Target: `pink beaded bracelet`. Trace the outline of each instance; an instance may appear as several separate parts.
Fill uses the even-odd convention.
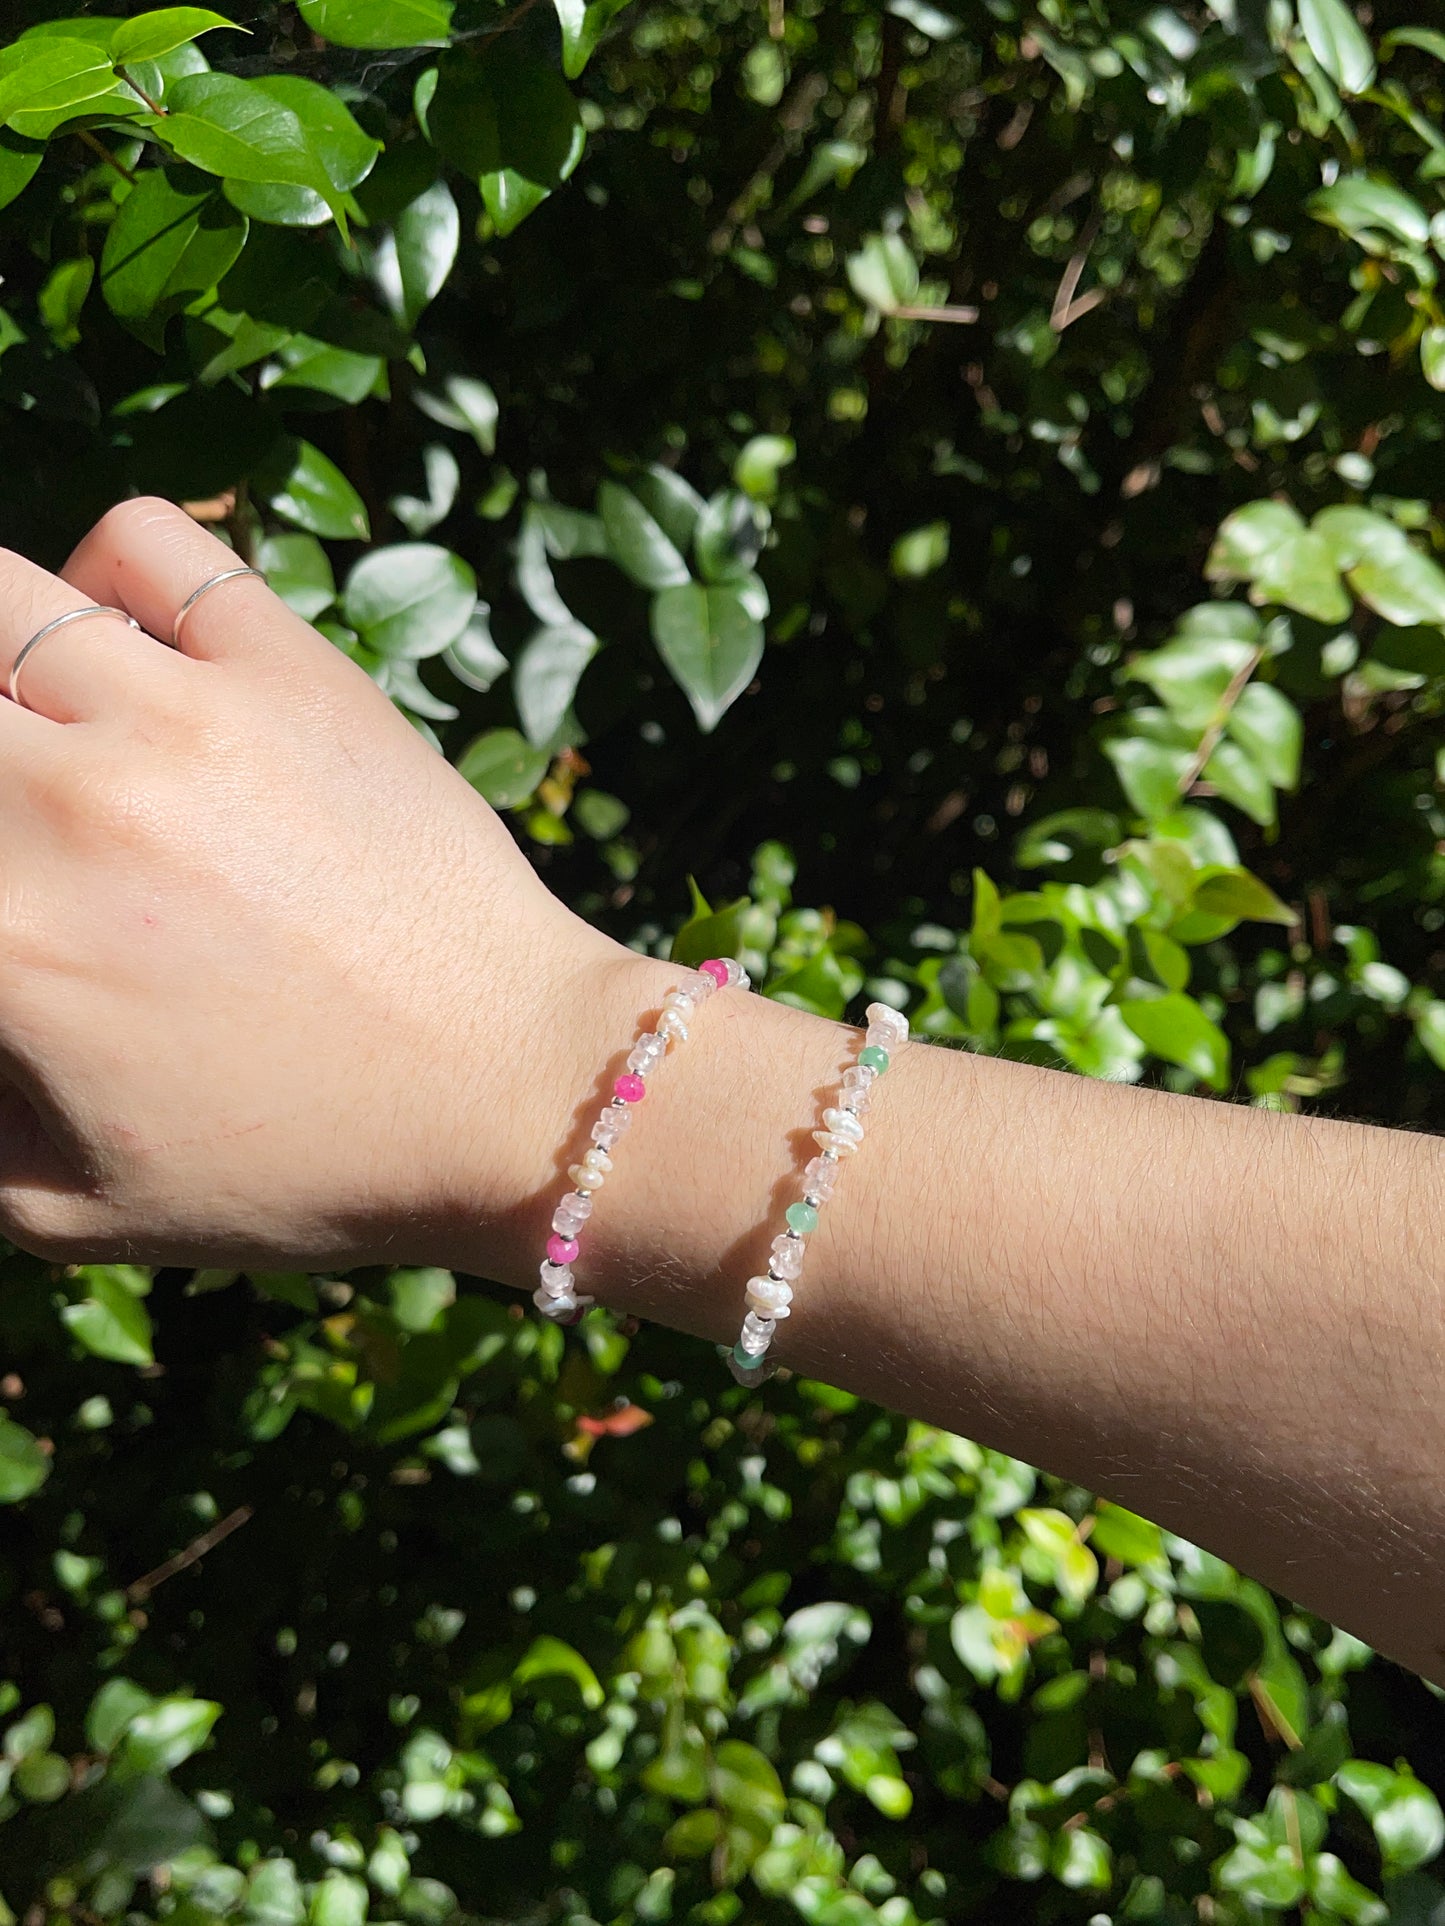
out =
[[[648,1076],[662,1061],[671,1045],[686,1041],[691,1013],[719,988],[750,988],[750,978],[735,959],[707,959],[682,984],[666,992],[656,1030],[639,1035],[627,1059],[625,1071],[614,1082],[612,1096],[591,1128],[591,1146],[568,1172],[573,1188],[563,1196],[551,1220],[551,1231],[532,1302],[544,1316],[564,1325],[576,1324],[595,1300],[575,1292],[572,1266],[580,1253],[580,1235],[593,1209],[594,1193],[602,1187],[613,1167],[611,1152],[631,1124],[633,1107],[645,1097]]]
[[[866,1010],[867,1034],[853,1064],[846,1069],[836,1103],[823,1110],[822,1127],[812,1132],[820,1152],[805,1167],[804,1195],[786,1210],[787,1229],[774,1238],[767,1274],[751,1278],[746,1288],[746,1311],[738,1341],[728,1355],[729,1369],[740,1384],[754,1387],[770,1376],[776,1367],[768,1355],[779,1321],[789,1317],[794,1285],[801,1274],[806,1239],[817,1226],[821,1207],[831,1198],[842,1160],[855,1154],[865,1135],[861,1115],[869,1108],[872,1084],[888,1069],[891,1059],[908,1038],[910,1026],[903,1015],[884,1003],[872,1003]]]

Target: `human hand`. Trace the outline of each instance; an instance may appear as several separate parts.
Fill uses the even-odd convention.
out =
[[[0,698],[0,1229],[26,1249],[62,1260],[335,1266],[426,1256],[432,1231],[464,1210],[507,1218],[548,1170],[559,1121],[534,1092],[575,1087],[590,1044],[567,1014],[587,1007],[582,985],[631,957],[570,914],[544,889],[491,810],[358,668],[253,577],[227,581],[198,601],[183,625],[184,653],[167,647],[181,602],[238,557],[171,504],[141,499],[113,509],[83,541],[59,577],[0,550],[0,689],[23,642],[52,617],[90,601],[129,609],[144,633],[104,616],[63,626],[25,659],[20,705]]]

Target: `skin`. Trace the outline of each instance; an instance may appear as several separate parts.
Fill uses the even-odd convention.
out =
[[[0,551],[0,684],[24,639],[55,615],[93,600],[129,608],[145,632],[99,617],[57,631],[25,663],[22,707],[0,699],[0,1231],[52,1260],[337,1269],[375,1261],[437,1263],[532,1289],[552,1209],[627,1051],[683,972],[614,945],[551,898],[490,810],[356,667],[252,578],[226,582],[194,606],[179,651],[166,647],[182,600],[236,558],[172,506],[137,500],[108,514],[57,577]],[[910,1043],[876,1087],[864,1148],[844,1168],[774,1349],[779,1361],[1046,1466],[1189,1536],[1437,1683],[1445,1684],[1445,1401],[1441,1394],[1445,1155],[1431,1138],[1102,1084]],[[859,1033],[736,991],[711,997],[653,1079],[587,1228],[577,1286],[621,1307],[729,1345],[811,1146],[810,1134]]]

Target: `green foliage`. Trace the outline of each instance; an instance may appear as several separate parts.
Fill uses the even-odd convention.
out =
[[[148,488],[188,501],[366,672],[512,823],[555,889],[631,943],[685,960],[736,951],[770,996],[833,1017],[879,995],[940,1043],[1291,1109],[1331,1099],[1386,1122],[1440,1125],[1445,1054],[1445,531],[1436,515],[1445,361],[1445,36],[1406,0],[1197,5],[648,0],[326,0],[85,14],[22,0],[1,58],[0,537],[51,563],[117,495]],[[364,1921],[777,1922],[1427,1920],[1443,1906],[1439,1695],[1159,1526],[992,1452],[797,1380],[745,1394],[703,1346],[592,1314],[571,1344],[477,1281],[426,1269],[332,1277],[46,1266],[8,1256],[0,1439],[0,1919],[358,1926]]]

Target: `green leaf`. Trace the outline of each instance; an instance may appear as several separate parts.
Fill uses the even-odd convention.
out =
[[[574,0],[554,0],[562,41],[564,71],[569,79],[575,79],[581,74],[610,22],[628,4],[629,0]]]
[[[646,589],[659,590],[691,582],[687,563],[659,524],[632,491],[609,479],[599,485],[597,504],[612,559],[638,584]]]
[[[46,151],[43,143],[28,143],[8,130],[0,130],[0,209],[7,207],[22,193],[38,169]]]
[[[1289,504],[1270,500],[1261,500],[1249,504],[1229,515],[1220,526],[1206,565],[1206,573],[1211,580],[1250,579],[1261,562],[1283,545],[1303,532],[1306,524]]]
[[[884,315],[894,314],[900,306],[912,305],[919,295],[920,279],[917,264],[901,234],[875,234],[867,239],[861,249],[847,257],[845,265],[849,283],[858,298]]]
[[[1374,81],[1375,61],[1369,40],[1343,0],[1298,0],[1299,24],[1311,53],[1344,95],[1356,95],[1364,92]]]
[[[40,317],[57,348],[64,350],[74,347],[80,338],[79,320],[94,277],[96,264],[92,256],[85,255],[58,263],[47,276],[37,296],[37,307]]]
[[[277,348],[275,363],[262,372],[262,386],[269,390],[303,389],[327,394],[354,407],[375,392],[386,365],[379,356],[356,352],[298,333]]]
[[[1374,251],[1380,251],[1382,244],[1398,243],[1422,249],[1429,241],[1429,218],[1417,202],[1389,182],[1361,174],[1349,174],[1314,194],[1306,204],[1309,212]]]
[[[1228,734],[1249,754],[1271,783],[1279,789],[1294,790],[1298,785],[1303,738],[1303,722],[1298,710],[1276,687],[1258,682],[1247,685],[1238,695],[1227,721]]]
[[[1241,744],[1229,739],[1219,741],[1205,766],[1203,773],[1205,780],[1214,784],[1220,795],[1263,826],[1270,826],[1275,820],[1275,803],[1273,787],[1269,778],[1254,758]]]
[[[310,442],[287,440],[278,461],[256,478],[257,491],[276,513],[299,528],[326,539],[367,541],[370,532],[366,509],[357,492],[333,462]]]
[[[99,1358],[146,1367],[154,1362],[151,1319],[130,1281],[130,1266],[86,1266],[79,1274],[88,1288],[84,1300],[63,1306],[60,1313],[63,1322],[86,1351]]]
[[[934,521],[900,536],[893,543],[890,552],[890,567],[893,574],[900,579],[920,579],[934,572],[947,561],[950,547],[950,531],[947,521]]]
[[[153,1695],[129,1679],[117,1677],[106,1680],[96,1694],[87,1713],[85,1730],[88,1742],[97,1752],[110,1753],[119,1744],[131,1720],[155,1704]]]
[[[418,660],[437,655],[464,632],[477,604],[476,579],[471,567],[443,546],[411,542],[374,550],[357,563],[348,577],[341,604],[342,618],[376,654]]]
[[[1387,33],[1381,43],[1381,50],[1387,55],[1403,44],[1431,54],[1436,58],[1445,61],[1445,34],[1434,29],[1409,26],[1394,29]]]
[[[764,637],[761,623],[750,614],[743,594],[733,586],[707,586],[690,582],[662,589],[652,600],[651,625],[654,642],[667,668],[687,696],[702,731],[708,734],[751,682],[763,657]]]
[[[205,8],[180,6],[143,13],[118,25],[110,38],[110,56],[116,66],[129,66],[141,61],[153,61],[209,31],[219,28],[246,32],[224,16]]]
[[[1423,1004],[1415,1017],[1416,1035],[1422,1046],[1438,1068],[1445,1071],[1445,1001],[1433,999]]]
[[[1237,868],[1218,871],[1206,876],[1194,891],[1188,907],[1190,911],[1229,918],[1232,923],[1248,920],[1270,922],[1291,927],[1296,920],[1293,912],[1258,878],[1246,870]]]
[[[445,650],[444,659],[453,674],[469,688],[485,692],[508,670],[509,664],[492,639],[489,622],[490,610],[487,604],[479,603],[466,628]]]
[[[1115,736],[1103,744],[1131,806],[1143,817],[1151,819],[1166,815],[1178,805],[1181,784],[1192,762],[1192,751],[1185,747],[1175,747],[1138,736]]]
[[[297,75],[261,75],[252,84],[297,118],[309,145],[335,190],[345,195],[368,177],[382,148],[379,142],[366,134],[334,91]],[[256,219],[281,226],[320,226],[332,212],[325,197],[313,187],[229,179],[224,190],[231,203]]]
[[[303,619],[312,621],[334,603],[336,592],[333,572],[327,554],[315,537],[306,534],[272,535],[262,542],[256,558],[272,589]]]
[[[178,1695],[162,1698],[129,1719],[117,1759],[117,1769],[131,1775],[169,1772],[198,1750],[204,1743],[223,1708],[219,1703]]]
[[[535,630],[513,664],[513,698],[527,738],[540,748],[551,748],[568,715],[581,675],[599,648],[598,638],[583,625],[574,623]]]
[[[1257,603],[1277,602],[1324,623],[1343,622],[1351,612],[1350,598],[1342,584],[1327,541],[1317,530],[1306,530],[1285,541],[1255,562],[1251,600]]]
[[[183,167],[148,168],[123,200],[107,232],[101,258],[100,290],[105,304],[124,325],[155,349],[163,345],[165,320],[170,313],[213,289],[239,256],[249,230],[246,217],[228,205],[205,175]]]
[[[795,442],[789,435],[763,434],[751,438],[738,453],[733,464],[733,476],[738,486],[756,501],[767,505],[775,500],[779,491],[781,470],[795,461],[797,451]]]
[[[1426,327],[1421,337],[1420,350],[1422,370],[1429,385],[1438,391],[1445,391],[1445,326]]]
[[[670,953],[672,961],[684,967],[695,968],[710,957],[733,958],[740,956],[745,943],[744,928],[747,915],[752,906],[749,899],[743,898],[725,908],[715,912],[703,902],[690,920],[683,925],[673,940]]]
[[[1433,1793],[1406,1768],[1399,1771],[1371,1762],[1350,1759],[1337,1770],[1336,1784],[1370,1818],[1388,1875],[1405,1873],[1434,1859],[1445,1844],[1445,1818]]]
[[[183,77],[168,90],[166,115],[150,118],[152,130],[175,154],[208,172],[238,182],[277,183],[314,190],[342,225],[346,221],[340,198],[298,115],[261,84],[225,74],[209,73]]]
[[[389,508],[412,536],[424,536],[450,513],[456,502],[461,480],[460,466],[450,448],[440,443],[430,443],[422,449],[422,459],[427,488],[426,497],[403,494],[391,498]]]
[[[506,237],[572,173],[581,155],[585,137],[577,105],[564,81],[552,69],[518,51],[507,38],[495,43],[479,61],[457,55],[441,62],[436,92],[428,112],[429,133],[438,150],[478,183],[487,211],[498,234]]]
[[[393,305],[407,326],[411,328],[444,285],[456,260],[460,237],[460,219],[454,198],[445,183],[438,181],[409,204],[396,220],[392,241],[396,271],[396,285]]]
[[[0,50],[0,123],[9,123],[21,134],[28,132],[27,122],[79,107],[108,93],[117,86],[113,66],[104,50],[89,40],[57,36],[24,41]]]
[[[1405,542],[1398,548],[1362,557],[1348,573],[1348,581],[1363,601],[1386,620],[1403,627],[1419,624],[1445,625],[1445,571],[1427,555]]]
[[[1165,1558],[1162,1532],[1158,1526],[1121,1506],[1102,1500],[1097,1503],[1088,1543],[1097,1552],[1131,1566],[1161,1563]]]
[[[0,1412],[0,1504],[11,1504],[29,1497],[44,1484],[50,1473],[50,1460],[31,1433]]]
[[[369,1907],[368,1890],[365,1880],[334,1870],[327,1873],[314,1891],[309,1910],[309,1926],[365,1926]]]
[[[1186,1069],[1218,1091],[1227,1087],[1229,1071],[1229,1046],[1226,1038],[1194,999],[1182,994],[1167,994],[1160,998],[1127,1000],[1118,1005],[1125,1022],[1153,1055]]]
[[[504,728],[487,732],[473,740],[457,760],[458,772],[497,809],[516,808],[529,800],[546,774],[549,759],[546,753],[534,747],[516,730]]]
[[[364,49],[381,49],[447,45],[451,30],[452,0],[299,0],[300,14],[308,27],[337,46]]]

